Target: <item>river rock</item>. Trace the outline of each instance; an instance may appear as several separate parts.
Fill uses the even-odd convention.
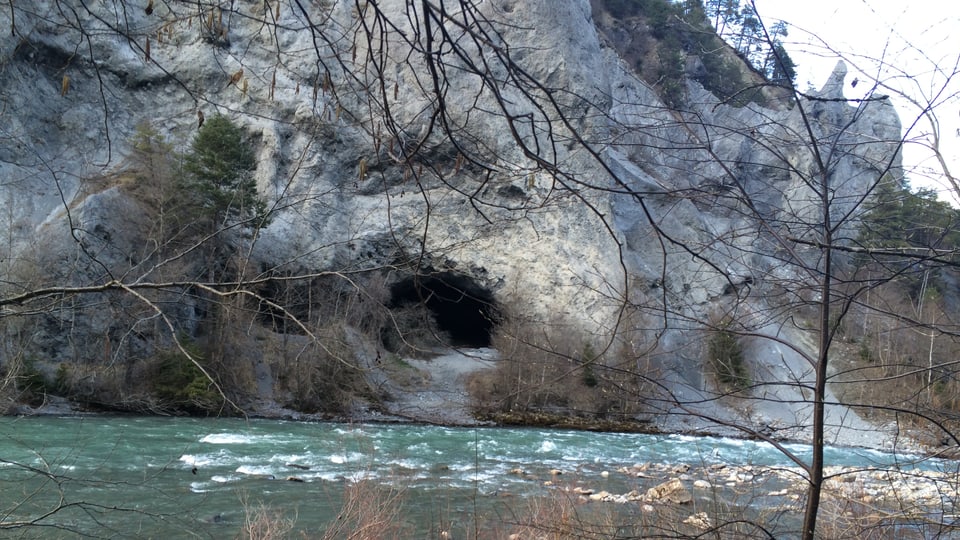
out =
[[[618,469],[618,472],[627,475],[639,478],[647,478],[646,471],[652,466],[648,463],[646,464],[636,464],[630,467],[622,467]]]
[[[610,501],[614,496],[606,490],[593,493],[588,497],[591,501],[604,502]]]
[[[711,527],[712,523],[709,517],[706,512],[698,512],[683,520],[683,523],[694,526],[700,529],[707,529]]]
[[[646,493],[646,500],[659,501],[680,504],[686,504],[692,502],[693,498],[690,492],[679,478],[675,478],[649,489]]]

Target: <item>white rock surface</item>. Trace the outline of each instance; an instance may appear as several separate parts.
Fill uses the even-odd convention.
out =
[[[473,146],[493,172],[488,178],[477,165],[453,174],[457,151],[438,131],[428,132],[433,104],[423,91],[425,64],[403,41],[413,35],[402,0],[375,3],[397,27],[384,57],[369,57],[353,1],[308,2],[310,18],[282,3],[278,31],[261,24],[262,2],[242,2],[223,14],[223,38],[205,39],[211,13],[197,14],[195,3],[159,3],[151,16],[118,0],[84,2],[40,0],[0,12],[0,46],[0,92],[4,105],[0,169],[0,230],[8,231],[0,248],[0,271],[5,275],[36,275],[77,284],[102,283],[105,271],[139,280],[149,251],[136,206],[113,189],[98,191],[90,180],[125,170],[136,123],[148,121],[182,149],[196,130],[196,110],[229,115],[256,138],[258,188],[279,210],[251,250],[259,267],[312,272],[390,266],[405,258],[468,273],[524,317],[547,324],[564,318],[597,336],[627,330],[623,351],[642,351],[656,339],[660,351],[643,369],[681,400],[698,400],[711,394],[694,323],[722,304],[729,284],[753,283],[744,310],[763,314],[770,307],[762,292],[786,280],[808,288],[807,276],[784,264],[771,239],[758,222],[742,205],[711,204],[713,198],[688,198],[676,190],[749,194],[761,216],[780,227],[782,236],[808,237],[816,220],[815,197],[800,175],[816,171],[800,136],[805,130],[797,108],[729,107],[691,81],[688,86],[691,125],[665,106],[598,35],[588,1],[500,0],[480,3],[478,9],[492,20],[500,41],[470,51],[474,62],[508,50],[517,68],[557,92],[557,105],[573,124],[554,124],[554,142],[547,140],[543,124],[518,122],[515,140],[488,87],[466,71],[448,70],[447,119],[461,127],[459,142]],[[841,141],[859,155],[838,155],[833,175],[838,193],[858,193],[876,172],[875,161],[894,153],[901,127],[888,100],[867,103],[858,110],[839,100],[810,104],[813,131],[823,142],[852,121]],[[758,402],[752,410],[711,400],[676,424],[670,403],[659,408],[667,429],[705,429],[714,419],[776,426],[807,422],[797,389],[770,390],[772,402]],[[50,360],[95,358],[111,321],[90,319],[62,334],[63,319],[32,328],[35,342]],[[768,341],[748,348],[760,381],[806,380],[811,376],[802,359]],[[539,89],[500,86],[508,113],[522,119],[558,115]],[[392,157],[402,144],[425,137],[429,162],[447,175],[445,185],[428,170],[418,186]],[[870,444],[867,428],[850,410],[831,411],[832,441]],[[758,332],[790,341],[802,340],[798,332],[784,334],[779,320],[757,325]],[[821,95],[839,98],[846,68],[839,68]],[[378,76],[372,58],[383,61],[386,94],[366,91]],[[85,41],[64,19],[63,3],[89,35]],[[618,309],[625,296],[640,309],[626,323]],[[523,152],[520,144],[541,145],[541,168]],[[400,130],[391,136],[381,115],[388,104]],[[757,142],[779,140],[778,159]],[[228,81],[242,69],[247,91]],[[361,159],[370,165],[368,177],[357,177]],[[818,254],[798,249],[798,256],[810,263]],[[572,143],[571,126],[589,146]],[[716,160],[732,166],[737,184]],[[498,81],[507,75],[503,66],[493,66]],[[193,306],[176,307],[190,321]],[[93,264],[83,250],[95,250],[99,263]],[[322,35],[307,32],[306,24],[315,23]],[[783,435],[805,437],[802,428]]]

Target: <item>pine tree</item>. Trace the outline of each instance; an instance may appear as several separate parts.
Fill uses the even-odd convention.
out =
[[[252,174],[256,167],[253,152],[241,128],[222,115],[218,115],[205,122],[191,145],[191,150],[185,157],[186,184],[193,196],[202,216],[211,220],[214,227],[220,227],[239,221],[246,227],[263,227],[266,223],[266,204],[257,192],[255,179]]]

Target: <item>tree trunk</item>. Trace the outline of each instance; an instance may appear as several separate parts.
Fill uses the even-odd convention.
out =
[[[831,316],[832,286],[832,253],[831,246],[833,245],[829,190],[829,176],[825,173],[821,173],[822,233],[823,272],[820,284],[820,302],[819,325],[820,335],[817,360],[815,367],[814,393],[813,397],[814,403],[812,423],[812,458],[809,468],[809,484],[802,533],[803,540],[814,540],[822,490],[824,471],[825,393],[828,371],[828,356],[832,337]]]

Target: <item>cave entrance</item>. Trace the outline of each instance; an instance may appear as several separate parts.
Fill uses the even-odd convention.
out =
[[[468,276],[451,272],[444,272],[428,275],[417,275],[406,278],[392,285],[390,289],[391,296],[390,307],[395,308],[417,306],[425,307],[433,317],[437,329],[448,337],[451,346],[475,348],[490,347],[492,339],[492,334],[499,317],[499,311],[492,292],[479,284]]]

